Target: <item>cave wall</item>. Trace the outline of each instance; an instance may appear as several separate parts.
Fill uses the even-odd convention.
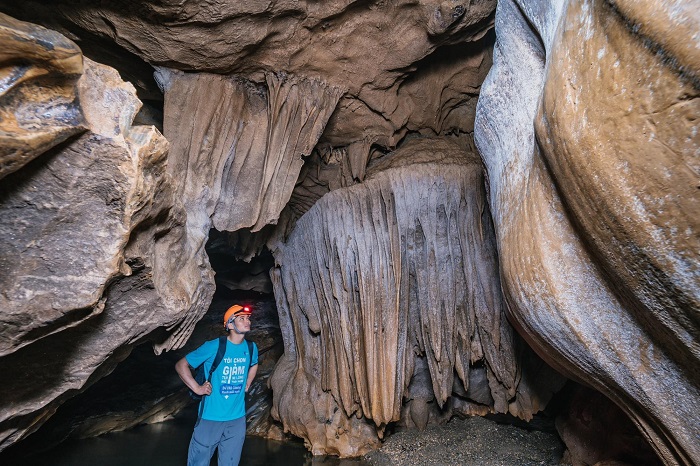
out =
[[[54,149],[39,156],[15,145],[8,148],[7,166],[34,155],[35,160],[6,175],[0,188],[0,231],[4,239],[0,251],[2,270],[2,368],[16,376],[3,387],[0,447],[4,448],[34,431],[64,402],[110,372],[130,352],[131,346],[148,339],[157,352],[181,347],[191,335],[195,324],[207,311],[214,292],[214,275],[204,249],[210,229],[218,217],[215,212],[234,208],[241,219],[233,229],[275,220],[295,184],[303,154],[313,148],[340,93],[331,88],[326,105],[310,93],[299,93],[304,86],[322,86],[316,81],[300,82],[291,77],[270,76],[271,96],[251,83],[235,90],[224,88],[225,95],[250,111],[251,121],[205,120],[222,109],[222,100],[203,100],[202,95],[214,95],[208,82],[197,92],[186,87],[193,84],[166,70],[160,71],[170,118],[165,118],[165,133],[173,132],[171,145],[155,128],[131,124],[141,105],[131,84],[123,82],[115,70],[80,56],[71,58],[82,65],[60,74],[45,53],[46,43],[38,39],[25,53],[36,52],[34,67],[8,59],[4,73],[21,76],[3,95],[7,117],[2,120],[3,130],[20,142],[23,133],[8,133],[17,127],[46,124]],[[58,35],[2,15],[8,40],[14,40],[15,29],[36,31],[54,40]],[[51,133],[54,122],[35,117],[50,106],[74,128]],[[236,178],[221,168],[230,165],[250,184],[239,183],[235,205],[231,205]],[[186,114],[208,121],[201,133],[191,130],[193,119],[179,118]],[[183,109],[184,96],[198,101],[199,113]],[[61,95],[44,86],[46,79],[59,80]],[[206,144],[222,136],[218,153]],[[33,92],[39,94],[26,104],[22,96]],[[214,172],[222,178],[219,184],[206,177]],[[242,129],[240,134],[227,131],[232,123]],[[80,136],[64,141],[68,134],[83,132]],[[180,132],[180,120],[190,129]],[[75,43],[70,50],[80,55]],[[32,104],[41,108],[29,113]],[[62,37],[59,45],[71,42]],[[178,135],[191,137],[182,142]]]
[[[7,16],[3,15],[0,32],[5,49],[0,60],[0,67],[3,71],[3,81],[0,87],[0,95],[4,104],[0,109],[0,118],[3,122],[3,131],[0,135],[0,178],[19,169],[34,158],[68,138],[85,130],[83,116],[76,101],[75,84],[84,71],[80,49],[72,42],[57,32],[44,28],[39,28]]]
[[[698,199],[698,52],[697,31],[700,24],[697,2],[644,2],[583,0],[564,2],[498,2],[494,64],[483,86],[477,110],[475,138],[487,170],[505,296],[511,320],[541,356],[564,373],[601,391],[627,412],[667,464],[697,464],[700,460],[698,445],[699,406],[698,333],[699,286]]]
[[[2,59],[0,163],[0,283],[0,365],[18,377],[0,392],[0,449],[26,436],[52,414],[56,407],[110,371],[138,341],[149,340],[158,352],[182,347],[211,302],[215,278],[204,248],[212,226],[236,244],[238,256],[248,261],[265,246],[279,250],[274,279],[287,351],[280,365],[277,416],[318,450],[351,452],[375,445],[387,421],[419,426],[449,411],[512,410],[525,418],[539,406],[537,377],[512,382],[512,370],[522,375],[529,363],[488,372],[499,356],[468,366],[476,352],[450,351],[440,329],[420,327],[409,340],[426,356],[412,359],[396,345],[390,382],[376,375],[376,361],[342,359],[348,333],[334,334],[335,301],[299,293],[294,260],[313,256],[282,251],[303,248],[302,226],[343,212],[322,204],[375,183],[384,169],[426,184],[446,159],[422,174],[392,164],[388,153],[421,135],[455,140],[466,154],[473,151],[472,130],[485,168],[486,191],[495,237],[503,299],[479,323],[514,336],[499,308],[540,357],[566,375],[594,387],[625,409],[667,464],[699,464],[698,444],[698,185],[698,2],[609,0],[509,1],[494,2],[270,2],[264,9],[248,3],[169,2],[0,1],[0,11],[53,28],[66,36],[2,16],[0,35],[9,53]],[[80,57],[80,49],[119,67],[151,104],[164,101],[164,138],[153,128],[133,123],[148,120],[131,88],[112,69]],[[317,409],[337,430],[338,438],[316,420],[279,409],[282,399],[318,395]],[[388,247],[407,243],[347,228],[382,250],[387,264],[408,258]],[[341,368],[350,374],[365,368],[386,387],[368,391],[362,377],[347,385],[332,373]],[[356,320],[401,317],[382,306],[354,309]],[[397,412],[398,391],[382,393],[391,386],[412,398]],[[327,352],[346,364],[333,368],[323,358]],[[417,150],[411,156],[414,166],[429,166]],[[459,384],[448,385],[453,358]],[[435,317],[450,323],[457,315],[447,311]],[[441,201],[415,203],[433,210]],[[299,369],[306,356],[312,374]],[[443,407],[424,409],[433,398]],[[381,274],[366,287],[386,282]],[[150,72],[156,67],[159,90]]]
[[[129,344],[160,326],[170,324],[188,312],[188,306],[165,308],[166,299],[153,290],[153,258],[156,254],[152,241],[144,241],[142,231],[173,228],[177,221],[178,207],[173,204],[164,165],[168,144],[155,128],[131,125],[140,106],[132,85],[123,82],[115,70],[83,58],[73,43],[74,60],[79,64],[68,75],[54,66],[45,37],[56,38],[35,25],[21,24],[1,15],[3,41],[21,31],[33,30],[38,40],[25,43],[26,62],[7,60],[3,74],[20,78],[10,82],[3,95],[3,132],[20,142],[27,131],[47,139],[40,147],[53,147],[4,177],[0,186],[0,245],[2,293],[0,297],[3,372],[9,374],[1,390],[0,445],[4,448],[38,427],[64,400],[110,371],[129,351]],[[74,137],[67,139],[65,130],[55,132],[55,119],[36,117],[47,113],[66,125],[72,122]],[[74,96],[69,107],[64,106],[69,92]],[[27,112],[29,106],[40,107],[34,112]],[[28,154],[21,147],[14,154]],[[68,44],[64,37],[57,44]],[[34,96],[24,102],[23,95]]]

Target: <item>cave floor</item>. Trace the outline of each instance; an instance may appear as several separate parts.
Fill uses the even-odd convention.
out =
[[[454,419],[444,425],[429,426],[423,431],[412,430],[402,431],[388,437],[381,449],[367,455],[366,459],[372,466],[422,466],[455,465],[506,466],[559,465],[565,448],[558,436],[554,432],[530,431],[512,425],[502,424],[479,417],[463,419]]]
[[[454,419],[444,425],[431,426],[422,431],[412,430],[398,432],[388,436],[382,448],[361,458],[341,459],[334,457],[312,457],[300,443],[284,443],[248,436],[240,463],[247,466],[302,465],[349,466],[396,466],[477,465],[484,466],[509,465],[559,465],[565,448],[555,433],[527,430],[508,424],[503,424],[479,417],[464,419]],[[187,447],[192,428],[193,416],[187,410],[173,419],[157,424],[140,426],[126,431],[107,434],[96,438],[68,441],[47,452],[20,460],[23,466],[50,464],[57,466],[84,466],[96,464],[103,466],[141,465],[156,466],[182,464],[186,463]],[[211,464],[216,465],[216,455]]]

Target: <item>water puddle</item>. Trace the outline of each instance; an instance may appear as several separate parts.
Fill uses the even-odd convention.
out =
[[[186,464],[188,446],[194,423],[193,415],[188,412],[173,419],[157,424],[139,426],[128,431],[111,433],[94,438],[79,440],[70,440],[49,451],[23,458],[17,465],[28,466],[94,466],[169,466]],[[364,466],[369,464],[361,459],[349,459],[341,460],[336,457],[313,457],[300,443],[282,442],[248,436],[245,441],[240,464],[247,466],[303,465],[307,466]],[[217,465],[216,453],[210,465]]]

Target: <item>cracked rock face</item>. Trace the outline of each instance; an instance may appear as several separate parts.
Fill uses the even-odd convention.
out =
[[[273,415],[282,421],[285,429],[307,440],[313,452],[354,456],[376,447],[386,425],[400,420],[405,399],[412,403],[404,412],[408,424],[424,427],[432,413],[426,412],[426,403],[435,400],[441,408],[458,412],[507,412],[528,419],[545,405],[559,381],[552,371],[544,384],[531,384],[535,371],[522,363],[514,331],[506,321],[498,277],[492,229],[483,183],[482,167],[478,157],[447,141],[430,139],[411,142],[374,166],[366,182],[324,195],[298,222],[288,240],[274,253],[277,266],[272,272],[286,350],[271,379],[274,398]],[[487,395],[479,394],[479,380],[487,384]],[[462,396],[452,396],[455,384]]]
[[[697,464],[700,460],[698,439],[700,383],[698,313],[700,306],[698,167],[699,73],[697,32],[700,27],[697,2],[648,2],[583,0],[563,2],[500,1],[496,18],[497,39],[493,67],[483,87],[478,106],[475,135],[488,175],[505,294],[512,320],[537,352],[566,374],[593,386],[621,406],[651,441],[660,457],[669,464]]]

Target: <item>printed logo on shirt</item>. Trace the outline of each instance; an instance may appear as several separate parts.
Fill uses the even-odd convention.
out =
[[[223,361],[225,364],[229,364],[234,363],[234,364],[239,363],[245,363],[247,360],[248,359],[244,357],[242,358],[235,358],[227,357],[223,359]]]
[[[222,384],[220,388],[220,394],[225,396],[228,395],[235,395],[240,393],[242,389],[242,385],[241,385]]]
[[[241,385],[245,383],[245,378],[247,370],[246,366],[242,364],[238,364],[236,365],[225,365],[222,370],[220,384]]]

